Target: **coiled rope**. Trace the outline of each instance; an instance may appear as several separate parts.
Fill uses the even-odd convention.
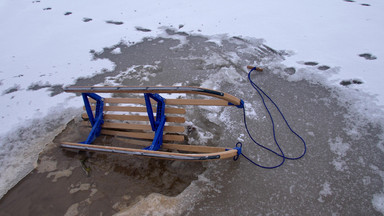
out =
[[[283,165],[286,160],[297,160],[303,157],[306,153],[307,148],[305,140],[298,134],[292,129],[288,122],[276,103],[251,79],[251,73],[260,69],[253,67],[248,74],[248,79],[254,89],[255,89],[262,100],[264,106],[268,114],[272,124],[273,135],[274,141],[279,150],[279,153],[257,142],[252,136],[248,127],[246,117],[245,104],[243,107],[243,112],[244,124],[247,132],[254,144],[267,150],[273,153],[277,156],[282,158],[282,161],[278,165],[272,166],[264,166],[257,163],[251,159],[241,152],[239,154],[241,155],[253,164],[259,167],[266,169],[272,169],[277,168]],[[287,157],[284,153],[279,144],[276,138],[275,124],[271,113],[265,101],[265,97],[271,102],[278,111],[282,117],[285,123],[291,132],[300,139],[304,146],[304,151],[300,156],[296,157]],[[236,147],[241,147],[243,143],[239,142],[236,145]],[[235,158],[236,159],[239,157]]]

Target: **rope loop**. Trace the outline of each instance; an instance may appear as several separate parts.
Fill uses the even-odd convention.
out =
[[[258,67],[253,67],[248,74],[248,79],[253,88],[254,88],[260,97],[272,123],[272,129],[274,141],[279,150],[279,153],[257,142],[252,136],[248,128],[246,119],[246,115],[245,106],[243,106],[243,114],[244,124],[247,132],[253,143],[262,148],[269,151],[277,156],[283,158],[279,165],[273,166],[263,166],[255,162],[240,151],[242,150],[238,151],[238,155],[233,158],[237,160],[240,154],[242,155],[249,161],[253,164],[262,168],[269,169],[273,169],[279,167],[284,164],[285,160],[297,160],[303,157],[306,153],[307,148],[305,140],[298,134],[292,129],[285,117],[275,102],[258,86],[256,84],[251,78],[251,73],[254,71],[260,71]],[[271,112],[266,104],[264,96],[270,101],[277,110],[283,119],[285,123],[291,132],[300,139],[304,146],[304,151],[300,156],[296,157],[287,157],[284,153],[279,144],[276,137],[275,124]],[[236,149],[240,143],[240,150],[242,147],[241,141],[236,144]]]

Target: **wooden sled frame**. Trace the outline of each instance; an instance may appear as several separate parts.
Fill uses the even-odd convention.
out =
[[[124,154],[176,160],[194,160],[201,161],[231,158],[237,159],[241,152],[241,145],[237,145],[233,148],[186,145],[171,143],[163,143],[163,141],[180,142],[184,140],[184,135],[179,135],[175,133],[184,131],[184,126],[173,126],[168,124],[185,123],[185,118],[173,115],[180,114],[185,114],[185,109],[176,108],[173,106],[188,105],[215,106],[234,106],[240,108],[244,108],[244,103],[241,99],[226,93],[209,89],[197,87],[178,87],[174,86],[158,87],[146,87],[124,86],[104,87],[72,86],[65,88],[65,92],[81,93],[82,95],[86,112],[82,117],[89,120],[89,124],[92,128],[86,141],[78,143],[65,142],[61,143],[61,147],[71,149],[99,152]],[[101,134],[109,135],[117,137],[126,137],[130,139],[124,139],[127,143],[146,147],[142,149],[96,145],[91,143]],[[177,93],[196,94],[214,97],[215,99],[165,99],[158,93]],[[144,99],[140,98],[103,98],[95,93],[144,93]],[[130,115],[108,114],[109,111],[126,112],[146,112],[148,116],[138,115]],[[125,122],[130,120],[133,121],[149,121],[150,125],[146,124],[129,124]],[[131,107],[127,106],[115,106],[115,104],[137,104],[146,105],[141,107],[135,106]],[[138,133],[137,130],[142,130],[146,133]],[[163,151],[164,149],[173,150],[173,152]]]

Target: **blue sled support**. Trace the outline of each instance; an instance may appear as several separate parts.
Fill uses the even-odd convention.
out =
[[[101,129],[101,125],[104,123],[103,116],[104,99],[100,96],[94,93],[82,93],[82,95],[86,111],[89,118],[89,120],[92,126],[91,132],[89,134],[86,140],[86,141],[80,143],[86,144],[90,144],[100,135]],[[96,102],[96,106],[95,115],[93,115],[93,112],[88,98],[93,98]]]
[[[146,106],[147,112],[152,129],[155,133],[155,135],[152,143],[151,145],[143,149],[147,150],[151,150],[156,151],[162,146],[163,140],[163,132],[166,119],[165,112],[165,99],[158,94],[146,93],[144,93],[145,102]],[[156,113],[156,117],[155,118],[153,112],[152,108],[151,99],[155,100],[157,103]]]

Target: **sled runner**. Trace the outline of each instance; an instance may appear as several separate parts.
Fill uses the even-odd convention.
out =
[[[203,106],[225,106],[243,108],[244,103],[241,99],[226,93],[210,89],[195,87],[178,87],[174,86],[164,87],[136,87],[124,86],[102,87],[73,86],[65,88],[65,92],[81,93],[84,101],[84,108],[86,112],[82,114],[83,119],[89,122],[83,122],[91,128],[87,139],[83,142],[77,143],[65,142],[61,143],[61,147],[71,149],[87,151],[133,155],[167,159],[182,160],[200,160],[198,161],[223,159],[237,157],[241,154],[241,146],[237,146],[233,148],[191,145],[185,144],[185,127],[183,124],[185,121],[186,105]],[[130,145],[139,146],[139,148],[109,146],[105,145],[96,145],[91,143],[101,134],[114,137]],[[191,94],[209,96],[202,99],[170,99],[164,98],[169,94]],[[129,95],[129,97],[111,98],[103,98],[96,93],[111,93]],[[137,98],[138,94],[142,98]]]

